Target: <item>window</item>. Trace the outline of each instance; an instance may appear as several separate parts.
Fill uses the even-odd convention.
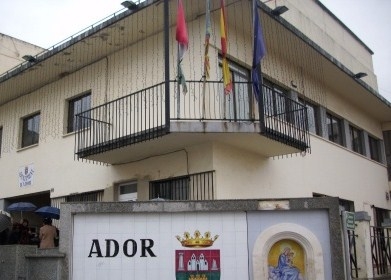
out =
[[[381,161],[380,152],[380,141],[377,139],[371,136],[368,136],[369,146],[370,157],[371,159],[379,162]]]
[[[39,135],[40,117],[40,113],[24,118],[22,122],[22,139],[21,148],[26,147],[31,145],[38,144],[39,140]]]
[[[362,130],[359,129],[351,125],[349,127],[351,142],[351,144],[352,150],[358,153],[363,154],[364,154],[363,137],[363,135]]]
[[[73,99],[69,100],[68,115],[67,133],[70,133],[76,131],[80,129],[86,128],[90,126],[90,116],[89,112],[80,119],[79,119],[77,123],[76,116],[76,115],[80,113],[88,110],[91,109],[91,93],[88,93]]]
[[[326,118],[326,122],[328,130],[328,139],[333,142],[338,144],[343,145],[342,130],[342,120],[334,116],[329,113],[327,113]]]
[[[224,96],[224,118],[231,120],[248,120],[253,119],[253,114],[252,110],[253,106],[253,100],[251,92],[250,79],[250,74],[249,70],[229,60],[229,66],[232,79],[233,87],[232,93]],[[220,62],[220,68],[222,65]]]
[[[161,198],[171,200],[189,200],[189,183],[190,179],[188,175],[183,177],[179,177],[171,179],[158,181],[150,182],[150,199]]]
[[[137,199],[137,182],[131,182],[129,183],[121,184],[117,187],[119,187],[118,192],[118,201],[136,201]]]
[[[303,99],[299,98],[298,102],[307,108],[308,125],[309,131],[310,132],[319,135],[318,118],[317,112],[318,108],[317,106]]]
[[[382,223],[383,223],[390,218],[390,212],[389,210],[376,207],[373,207],[374,211],[374,216],[375,214],[374,221],[374,225],[377,227],[382,227]]]
[[[275,84],[265,79],[264,82],[264,86],[263,90],[264,96],[264,102],[265,112],[266,116],[271,116],[287,121],[286,116],[287,118],[286,109],[286,91],[282,88]]]
[[[3,129],[4,128],[0,127],[0,156],[1,158],[2,145],[2,141]]]

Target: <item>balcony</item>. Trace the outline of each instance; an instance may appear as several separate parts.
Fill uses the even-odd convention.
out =
[[[153,155],[165,153],[206,142],[220,142],[267,157],[278,156],[305,151],[310,148],[306,108],[283,94],[264,85],[263,89],[262,110],[253,97],[251,82],[234,82],[233,92],[225,96],[222,81],[187,81],[188,92],[183,94],[175,81],[160,83],[91,109],[76,116],[77,131],[75,135],[75,155],[77,159],[84,159],[111,164],[124,163]]]

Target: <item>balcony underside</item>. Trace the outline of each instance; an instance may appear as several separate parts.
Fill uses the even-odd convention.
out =
[[[108,164],[120,164],[135,161],[153,156],[164,154],[197,145],[208,143],[221,143],[256,154],[263,157],[269,157],[286,155],[303,151],[298,144],[298,148],[292,146],[272,139],[260,134],[259,123],[217,122],[177,122],[175,121],[170,123],[170,133],[165,133],[164,128],[155,129],[153,133],[154,137],[148,136],[150,132],[115,140],[95,146],[92,146],[79,151],[78,156],[85,159]]]

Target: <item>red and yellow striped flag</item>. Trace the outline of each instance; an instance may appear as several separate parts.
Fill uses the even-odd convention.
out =
[[[211,30],[210,11],[210,0],[206,0],[206,15],[205,13],[206,20],[206,24],[205,28],[206,30],[205,37],[205,41],[204,60],[204,75],[205,79],[209,79],[210,77],[210,68],[209,53],[208,55],[209,49]]]
[[[225,94],[229,94],[232,90],[232,83],[231,74],[229,68],[229,67],[226,56],[227,52],[227,33],[226,22],[225,5],[224,0],[221,0],[220,19],[220,28],[221,38],[222,60],[222,66],[223,76],[224,90]]]

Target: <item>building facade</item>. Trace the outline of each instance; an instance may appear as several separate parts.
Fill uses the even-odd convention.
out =
[[[357,213],[356,246],[351,247],[352,261],[350,268],[353,277],[370,278],[388,273],[390,262],[384,256],[391,252],[390,246],[382,246],[377,253],[376,236],[383,240],[388,232],[385,227],[389,221],[390,193],[387,169],[391,126],[391,104],[379,94],[371,57],[372,51],[317,0],[290,0],[275,2],[256,2],[267,53],[261,60],[262,92],[257,102],[253,92],[251,70],[253,63],[253,7],[251,1],[225,1],[225,21],[227,53],[221,45],[222,30],[220,1],[210,1],[210,25],[206,24],[208,13],[204,1],[183,1],[188,39],[188,47],[180,64],[187,86],[178,83],[178,53],[176,37],[178,5],[175,1],[156,1],[148,0],[132,5],[128,9],[94,25],[88,30],[38,55],[0,76],[0,207],[5,210],[12,202],[29,201],[39,206],[50,205],[59,207],[64,202],[96,201],[100,202],[166,200],[284,199],[308,197],[338,197],[341,209]],[[232,91],[225,93],[222,67],[227,60],[232,81]],[[210,30],[208,49],[209,76],[204,69],[206,30]],[[40,221],[30,213],[25,213],[37,227]]]

